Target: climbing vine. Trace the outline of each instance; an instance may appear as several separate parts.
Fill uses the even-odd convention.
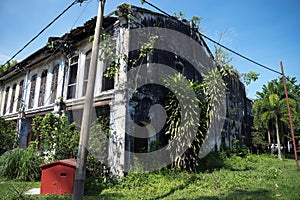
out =
[[[44,152],[46,156],[48,156],[49,160],[55,160],[71,158],[75,158],[77,154],[79,139],[79,134],[76,128],[75,123],[69,123],[67,117],[62,117],[52,114],[48,114],[43,117],[34,117],[32,126],[33,128],[33,133],[36,137],[39,143],[39,148]]]

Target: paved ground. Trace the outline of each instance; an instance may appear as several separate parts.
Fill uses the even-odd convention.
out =
[[[35,188],[31,189],[24,194],[40,194],[40,188]]]

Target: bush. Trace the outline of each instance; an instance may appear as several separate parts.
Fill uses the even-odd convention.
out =
[[[32,126],[33,126],[33,134],[37,136],[39,135],[40,140],[39,141],[39,146],[40,150],[48,153],[49,161],[51,161],[71,158],[75,158],[78,152],[79,137],[79,133],[76,129],[75,123],[69,123],[67,117],[60,117],[53,114],[48,114],[43,117],[39,116],[34,118]]]
[[[113,182],[110,178],[109,169],[104,165],[95,157],[93,155],[89,154],[87,158],[86,175],[86,181],[85,186],[86,184],[85,194],[91,195],[95,195],[100,194],[103,189],[111,183]]]
[[[17,138],[16,123],[12,121],[7,121],[2,118],[0,118],[0,155],[1,155],[5,152],[12,149],[16,146],[17,142]]]
[[[227,157],[226,152],[210,152],[208,155],[201,159],[199,166],[198,165],[198,170],[203,171],[213,171],[215,169],[219,169],[223,167],[224,166],[224,162]]]
[[[30,147],[26,149],[16,148],[10,151],[8,151],[1,156],[0,157],[0,174],[3,178],[12,179],[20,181],[29,181],[40,180],[41,170],[38,166],[43,163],[43,160],[36,148],[32,146],[30,146]]]
[[[226,159],[224,165],[225,163],[225,167],[234,171],[242,171],[247,170],[251,168],[248,164],[247,160],[246,159],[236,155],[232,155],[232,156]]]

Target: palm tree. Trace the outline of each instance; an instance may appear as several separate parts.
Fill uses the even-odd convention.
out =
[[[287,125],[288,123],[288,117],[287,112],[286,101],[284,98],[280,99],[278,95],[273,93],[269,95],[268,99],[260,99],[256,101],[256,106],[259,107],[261,117],[260,118],[266,125],[268,128],[268,132],[272,132],[270,131],[275,128],[276,135],[277,141],[278,153],[278,157],[280,160],[282,159],[281,152],[280,136],[279,132],[279,128],[282,124]],[[293,99],[290,99],[291,108],[294,112],[294,110],[296,103]]]

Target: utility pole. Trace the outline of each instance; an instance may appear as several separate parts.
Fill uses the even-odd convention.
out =
[[[289,118],[290,124],[291,133],[292,137],[294,153],[296,164],[296,169],[299,170],[298,159],[298,157],[296,149],[296,145],[294,135],[294,131],[292,117],[291,115],[289,101],[288,94],[287,90],[285,77],[284,72],[283,65],[281,61],[280,63],[281,70],[282,72],[282,76],[284,87],[285,94],[286,96],[286,100],[288,111]]]
[[[88,151],[88,143],[89,139],[92,110],[94,98],[94,93],[96,73],[98,56],[99,49],[100,33],[102,27],[103,21],[103,15],[105,0],[99,0],[98,11],[94,39],[92,49],[91,61],[90,64],[88,78],[87,89],[84,106],[82,120],[80,137],[76,167],[75,176],[72,200],[83,200],[84,194],[84,187],[86,176],[86,167]]]

